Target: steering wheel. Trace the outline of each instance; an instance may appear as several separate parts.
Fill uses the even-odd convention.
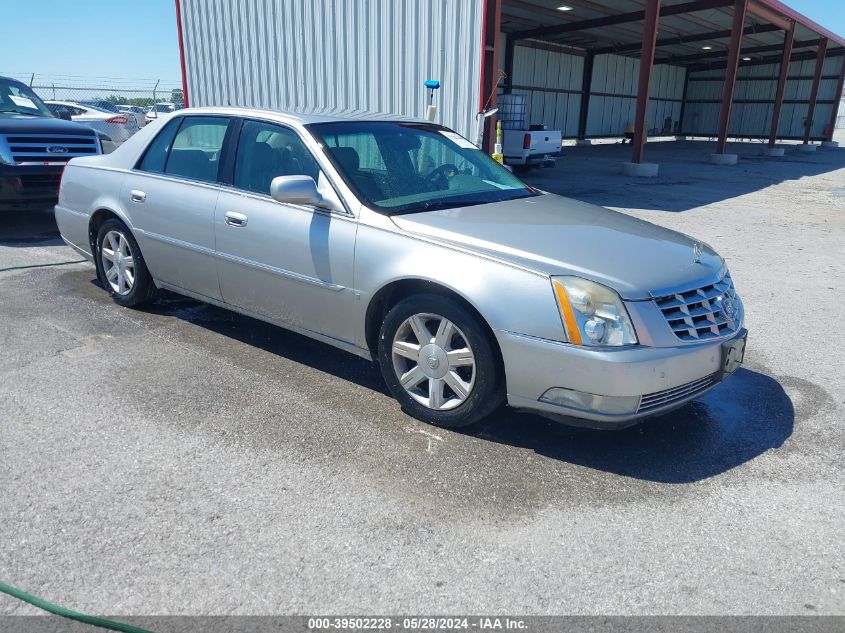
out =
[[[449,178],[457,174],[459,170],[456,165],[450,163],[446,163],[436,168],[426,176],[426,180],[433,184],[440,182],[447,183]],[[451,174],[447,173],[451,171]]]

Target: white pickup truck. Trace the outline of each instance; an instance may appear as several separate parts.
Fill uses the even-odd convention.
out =
[[[503,153],[505,164],[512,166],[554,166],[555,158],[560,155],[562,144],[562,132],[557,130],[527,130],[505,129],[503,133]]]

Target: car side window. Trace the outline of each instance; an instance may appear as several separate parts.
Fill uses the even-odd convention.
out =
[[[311,153],[294,131],[283,126],[257,121],[248,120],[243,123],[237,147],[233,185],[238,189],[269,195],[271,181],[277,176],[306,175],[318,180],[320,169]]]
[[[224,139],[229,122],[229,118],[221,117],[184,117],[181,125],[173,141],[164,166],[164,174],[183,177],[205,182],[216,182],[218,178],[218,171]]]
[[[148,172],[157,173],[164,173],[164,169],[171,146],[181,123],[182,118],[177,118],[169,122],[159,133],[148,147],[137,169]]]

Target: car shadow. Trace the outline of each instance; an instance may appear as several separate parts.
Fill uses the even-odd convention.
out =
[[[260,320],[169,292],[162,292],[156,302],[144,310],[148,313],[176,317],[218,334],[317,370],[360,385],[375,392],[389,395],[376,365],[365,359],[310,338]],[[103,287],[98,279],[91,282],[98,287]]]
[[[0,208],[0,246],[13,247],[17,248],[51,246],[65,244],[60,236],[52,208],[23,210],[8,210]]]
[[[793,432],[795,413],[792,401],[779,382],[766,374],[743,368],[700,399],[662,416],[647,419],[635,426],[615,431],[603,431],[573,427],[536,416],[504,408],[475,427],[468,430],[468,434],[490,441],[531,450],[539,455],[625,476],[664,483],[690,483],[719,475],[753,459],[767,451],[782,446]]]
[[[714,477],[752,460],[766,451],[782,446],[793,432],[795,413],[792,401],[779,382],[766,374],[742,367],[735,374],[702,398],[675,411],[618,431],[601,431],[573,427],[535,415],[502,407],[487,419],[466,429],[453,431],[467,437],[530,450],[544,457],[630,477],[664,483],[689,483]],[[389,395],[376,364],[298,334],[249,317],[169,293],[165,293],[147,312],[175,317],[240,342],[364,387],[380,394]]]

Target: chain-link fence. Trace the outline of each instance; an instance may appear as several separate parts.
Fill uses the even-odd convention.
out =
[[[118,78],[106,77],[86,77],[66,75],[51,75],[35,73],[14,73],[0,71],[0,75],[11,77],[29,85],[43,100],[56,100],[85,103],[92,103],[100,101],[144,107],[148,107],[156,103],[182,104],[181,82],[179,80]]]
[[[10,77],[28,85],[47,105],[54,115],[86,124],[108,135],[118,145],[159,115],[182,107],[183,98],[180,80],[116,78],[110,77],[88,77],[32,73],[6,72],[0,70],[0,76]]]

